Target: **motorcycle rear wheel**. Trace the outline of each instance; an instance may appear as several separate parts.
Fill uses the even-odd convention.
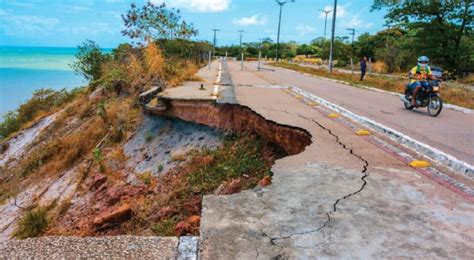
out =
[[[432,98],[431,96],[427,107],[428,111],[428,114],[432,117],[437,117],[440,113],[443,107],[443,103],[442,99],[438,96],[433,96]]]

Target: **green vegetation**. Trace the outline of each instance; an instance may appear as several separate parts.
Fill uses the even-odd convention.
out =
[[[179,10],[167,8],[165,4],[156,5],[148,1],[142,8],[138,7],[132,3],[131,8],[123,18],[125,29],[121,31],[123,35],[128,36],[133,39],[135,38],[139,38],[143,40],[154,39],[163,39],[188,38],[197,35],[197,31],[192,25],[181,19]]]
[[[36,237],[42,234],[48,225],[47,210],[48,209],[40,207],[29,211],[24,214],[18,222],[16,229],[14,232],[14,236],[18,238],[23,239],[32,237]]]
[[[153,224],[152,229],[156,235],[169,235],[182,234],[179,229],[184,229],[185,234],[198,234],[199,230],[198,220],[191,221],[200,215],[203,195],[212,194],[219,189],[221,194],[230,194],[255,187],[262,178],[271,175],[271,167],[275,160],[284,156],[284,152],[270,143],[253,134],[244,133],[240,135],[231,135],[224,137],[223,144],[216,150],[205,149],[191,153],[186,163],[180,165],[158,179],[158,188],[160,192],[149,198],[145,204],[153,206],[146,207],[146,211],[139,214],[151,217]],[[182,224],[180,227],[178,222]]]
[[[433,63],[441,66],[458,75],[462,75],[465,72],[474,71],[474,33],[473,29],[474,19],[474,1],[468,1],[396,1],[378,0],[374,2],[373,9],[384,9],[388,11],[386,17],[386,22],[394,27],[391,31],[399,31],[401,36],[389,39],[388,50],[384,52],[392,55],[391,59],[397,60],[399,56],[418,56],[422,54],[431,57]]]
[[[196,157],[207,158],[212,158],[212,163],[195,167],[192,172],[187,176],[189,192],[201,192],[204,194],[214,191],[222,182],[230,180],[240,178],[245,174],[250,178],[242,180],[243,184],[242,188],[247,189],[255,186],[264,176],[271,175],[270,169],[271,167],[261,154],[264,144],[263,140],[259,139],[256,136],[243,135],[239,136],[230,136],[226,137],[222,147],[216,150],[204,150]]]
[[[93,158],[95,162],[99,165],[100,171],[103,172],[105,171],[105,166],[103,162],[103,157],[101,148],[95,147],[92,151]]]
[[[162,172],[164,168],[163,162],[162,164],[161,162],[158,166],[158,172]]]
[[[166,219],[165,219],[157,223],[152,227],[152,231],[157,235],[162,236],[175,236],[175,227],[179,220],[177,217],[171,217]]]
[[[107,54],[103,54],[100,48],[95,42],[90,40],[86,40],[83,44],[78,46],[78,53],[75,55],[77,60],[73,64],[69,65],[78,73],[83,75],[86,79],[91,80],[95,80],[99,79],[102,73],[101,65],[111,57]]]
[[[6,138],[11,134],[19,130],[24,125],[37,118],[48,114],[52,112],[57,108],[70,101],[79,94],[83,92],[84,88],[77,88],[70,91],[63,90],[57,91],[50,89],[40,89],[35,91],[30,99],[19,107],[16,111],[10,111],[3,116],[3,122],[0,123],[0,140]]]
[[[354,86],[357,86],[361,83],[358,75],[354,76],[350,74],[335,71],[331,74],[326,71],[328,70],[311,68],[283,62],[275,62],[270,64],[270,65],[310,74],[317,76],[335,79],[347,82]],[[453,87],[445,87],[441,89],[441,94],[445,102],[464,107],[474,109],[474,91],[463,87]],[[374,75],[367,75],[364,80],[363,85],[398,93],[403,93],[407,82],[405,79]]]
[[[150,142],[152,141],[154,136],[152,132],[151,131],[147,131],[144,136],[146,142]]]
[[[351,56],[356,66],[362,57],[371,57],[372,61],[378,62],[377,71],[382,73],[405,72],[415,66],[417,57],[425,55],[430,58],[432,66],[438,66],[444,69],[450,78],[461,78],[474,71],[474,33],[473,29],[474,13],[474,1],[420,1],[404,0],[400,1],[382,0],[377,0],[372,7],[373,11],[383,8],[389,12],[385,17],[389,28],[372,35],[367,33],[362,34],[352,43],[348,36],[335,38],[334,52],[335,66],[343,67],[349,64]],[[308,44],[299,44],[293,41],[285,43],[280,43],[280,56],[283,60],[292,59],[298,56],[308,58],[318,58],[317,63],[321,64],[323,60],[328,60],[330,41],[321,37],[313,40]],[[275,58],[276,44],[268,38],[258,42],[243,43],[243,50],[246,57],[257,58],[260,50],[263,57]],[[241,51],[238,45],[218,47],[217,54],[223,56],[227,51],[230,56],[239,57]]]

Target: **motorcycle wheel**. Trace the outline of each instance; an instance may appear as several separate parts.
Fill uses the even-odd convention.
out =
[[[427,107],[428,111],[428,114],[433,117],[437,117],[440,113],[442,109],[443,105],[443,103],[442,99],[438,96],[434,96],[430,98],[429,103]]]
[[[406,109],[409,110],[411,110],[415,107],[410,104],[412,103],[403,102]],[[405,92],[405,99],[409,100],[410,95],[408,89],[406,89]]]

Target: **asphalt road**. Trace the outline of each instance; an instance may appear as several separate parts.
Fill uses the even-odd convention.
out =
[[[392,95],[354,87],[326,80],[319,79],[284,69],[271,67],[274,71],[266,70],[256,72],[257,62],[245,62],[246,71],[241,72],[239,62],[229,62],[229,68],[234,84],[253,85],[264,84],[293,85],[347,109],[354,113],[368,118],[396,130],[430,146],[440,150],[474,166],[474,113],[468,114],[445,108],[438,117],[434,118],[428,115],[426,108],[410,111],[406,110],[398,97]]]

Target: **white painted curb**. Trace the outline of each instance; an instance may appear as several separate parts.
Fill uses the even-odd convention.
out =
[[[443,164],[454,171],[469,175],[468,177],[474,178],[474,167],[471,165],[454,157],[428,145],[418,141],[402,133],[362,116],[360,116],[348,110],[312,94],[292,85],[290,88],[296,93],[323,105],[328,108],[333,110],[340,114],[349,118],[371,129],[376,132],[387,135],[391,139],[410,149],[414,150],[430,159]]]
[[[384,93],[400,97],[404,95],[394,92],[392,92],[379,89],[363,85],[357,84],[353,84],[340,80],[333,79],[324,77],[296,71],[290,69],[278,67],[279,68],[304,75],[324,80],[326,80],[346,85],[353,86],[373,91],[378,92]],[[469,114],[474,113],[474,110],[454,105],[447,103],[443,103],[444,108],[450,109],[461,112],[465,114]]]

